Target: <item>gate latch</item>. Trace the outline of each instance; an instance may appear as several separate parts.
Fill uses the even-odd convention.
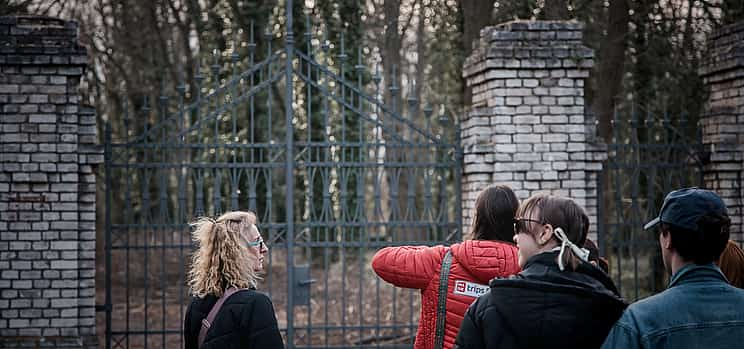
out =
[[[310,305],[310,286],[318,280],[310,278],[310,269],[309,265],[297,265],[293,267],[296,283],[292,287],[293,305]]]

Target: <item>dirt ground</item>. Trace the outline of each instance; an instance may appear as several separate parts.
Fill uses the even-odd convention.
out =
[[[340,346],[412,344],[419,317],[420,298],[418,291],[395,288],[379,279],[370,268],[370,259],[375,250],[367,250],[361,253],[356,249],[342,259],[333,254],[316,256],[312,259],[311,277],[317,281],[312,286],[310,305],[295,305],[294,318],[294,343],[298,346]],[[149,249],[147,255],[141,250],[117,251],[112,255],[112,348],[182,348],[181,326],[190,297],[185,284],[185,268],[189,256],[180,250]],[[280,328],[287,329],[287,306],[286,250],[273,249],[266,274],[258,289],[269,294],[274,304]],[[105,272],[103,263],[99,263],[97,285],[97,304],[105,303]],[[106,323],[105,312],[97,315],[97,328],[100,344],[104,345],[106,337]]]

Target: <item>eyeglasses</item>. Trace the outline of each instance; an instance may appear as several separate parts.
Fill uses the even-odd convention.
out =
[[[518,217],[514,217],[514,232],[515,234],[519,234],[521,232],[526,232],[528,231],[526,222],[532,222],[540,224],[545,224],[543,223],[545,222],[532,219]]]
[[[247,244],[248,246],[258,248],[259,250],[265,248],[267,248],[267,246],[264,241],[260,236],[257,240],[253,241],[248,241]]]

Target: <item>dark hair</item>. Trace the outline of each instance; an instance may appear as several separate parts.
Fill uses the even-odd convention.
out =
[[[597,266],[606,273],[609,273],[609,267],[608,263],[606,259],[602,257],[600,257],[598,247],[592,240],[587,238],[584,243],[583,247],[589,251],[588,261],[595,262]]]
[[[471,238],[477,240],[493,240],[511,242],[514,234],[513,224],[516,211],[519,205],[519,201],[514,193],[509,187],[501,185],[493,185],[483,190],[479,195],[475,203],[475,213],[471,233]]]
[[[719,266],[731,285],[744,289],[744,251],[733,241],[729,240],[719,259]]]
[[[697,222],[697,226],[703,229],[700,231],[690,230],[668,223],[662,223],[661,230],[670,232],[671,237],[671,243],[676,252],[685,260],[701,265],[717,261],[725,248],[729,238],[729,229],[731,222],[729,217],[715,213],[700,217]]]
[[[536,220],[544,224],[550,224],[554,229],[561,228],[571,242],[578,246],[583,246],[587,236],[589,227],[589,219],[583,208],[570,199],[561,197],[544,194],[537,194],[524,201],[517,211],[517,216],[523,218],[528,218],[531,216]],[[578,257],[568,248],[562,257],[564,257],[563,264],[568,265],[574,270],[581,263]],[[535,229],[527,229],[531,234]],[[553,235],[552,239],[558,239]]]

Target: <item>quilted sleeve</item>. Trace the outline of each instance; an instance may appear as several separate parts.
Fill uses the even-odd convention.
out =
[[[401,246],[397,247],[386,247],[377,252],[373,258],[372,263],[372,267],[378,276],[384,280],[396,286],[405,288],[422,289],[426,288],[429,283],[438,271],[446,248],[443,246],[430,247],[426,246]]]

